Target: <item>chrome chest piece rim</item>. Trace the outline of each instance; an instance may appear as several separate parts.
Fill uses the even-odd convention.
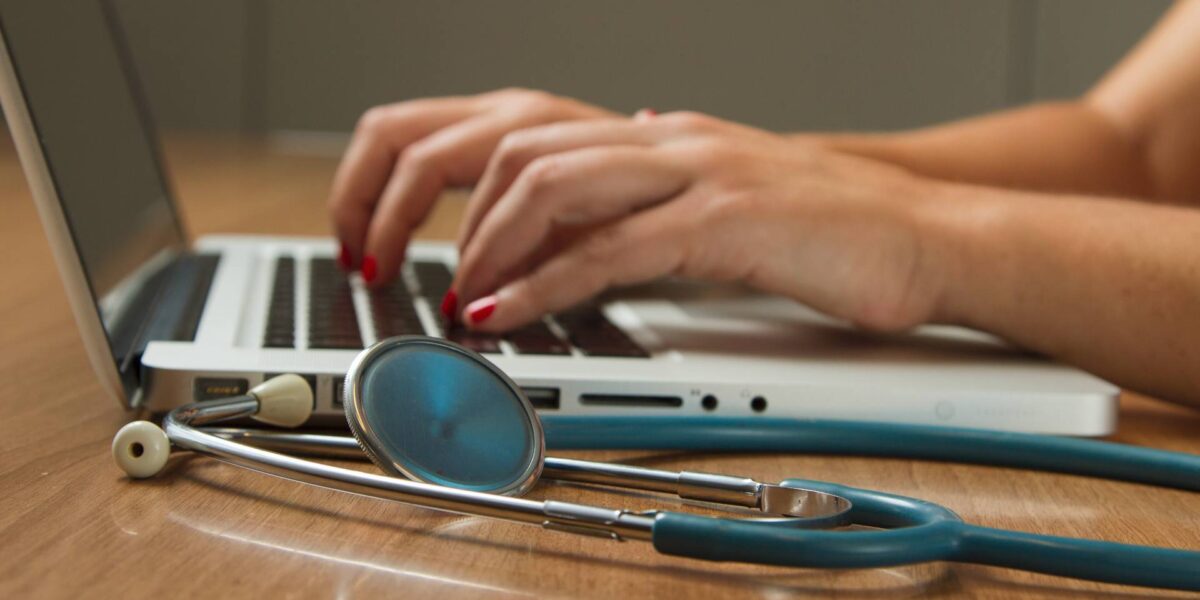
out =
[[[443,339],[420,336],[401,336],[382,340],[362,351],[350,365],[343,387],[343,402],[346,419],[353,436],[373,463],[389,474],[423,482],[512,496],[521,496],[534,486],[541,474],[545,457],[544,432],[534,408],[517,385],[498,368],[479,354]],[[408,355],[416,356],[423,350],[429,350],[424,355],[439,354],[451,361],[463,360],[459,366],[486,370],[467,374],[493,378],[506,398],[469,398],[467,402],[511,402],[519,406],[515,419],[524,419],[520,424],[526,433],[517,477],[486,485],[470,485],[445,477],[432,476],[416,466],[392,438],[399,434],[394,431],[386,431],[377,423],[373,423],[368,404],[375,402],[389,402],[395,399],[368,397],[368,378],[374,369],[381,367],[383,358],[397,356],[413,350]],[[461,446],[472,441],[455,438],[452,442]],[[447,454],[455,460],[452,446]],[[420,402],[432,401],[421,398]]]

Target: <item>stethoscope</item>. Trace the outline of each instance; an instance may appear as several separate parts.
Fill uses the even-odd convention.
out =
[[[791,479],[771,485],[744,478],[545,457],[546,441],[558,448],[620,448],[812,452],[934,459],[1074,473],[1200,491],[1200,457],[1098,441],[942,427],[781,419],[686,417],[547,418],[545,427],[518,386],[482,356],[442,339],[415,336],[386,339],[363,351],[354,361],[345,380],[343,403],[353,438],[281,431],[199,427],[245,417],[287,428],[305,423],[313,408],[312,390],[301,376],[285,375],[268,380],[245,395],[190,404],[169,412],[160,428],[144,420],[127,424],[113,439],[114,458],[132,478],[150,477],[163,470],[173,445],[257,471],[323,487],[435,509],[538,525],[551,530],[623,540],[649,540],[660,553],[697,558],[813,568],[872,568],[940,560],[991,565],[1103,582],[1200,591],[1200,552],[1033,534],[970,525],[946,507],[920,500],[825,482]],[[666,511],[631,511],[549,500],[537,501],[521,498],[543,475],[557,480],[675,494],[680,498],[729,507],[752,517],[717,517]],[[385,476],[300,459],[292,454],[369,458]],[[852,524],[876,529],[824,530]]]

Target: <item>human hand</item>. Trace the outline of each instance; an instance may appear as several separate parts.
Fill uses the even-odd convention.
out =
[[[948,250],[933,233],[940,207],[929,183],[895,167],[826,150],[812,141],[794,140],[694,113],[674,113],[652,118],[559,123],[509,133],[500,144],[472,196],[460,240],[460,262],[452,290],[467,304],[461,316],[469,327],[496,332],[516,327],[545,313],[563,310],[609,287],[632,284],[670,275],[717,281],[742,282],[770,292],[786,295],[824,312],[879,331],[905,329],[935,317]]]
[[[337,172],[329,204],[341,250],[339,261],[345,268],[360,268],[367,284],[376,287],[387,284],[397,275],[413,230],[423,222],[444,187],[470,186],[478,180],[495,148],[505,135],[515,130],[560,121],[616,117],[614,113],[576,101],[536,91],[509,89],[474,96],[414,100],[372,108],[363,115]]]

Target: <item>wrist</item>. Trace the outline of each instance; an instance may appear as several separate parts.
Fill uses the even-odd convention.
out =
[[[1003,239],[1010,216],[1012,203],[998,197],[1001,192],[987,188],[935,180],[924,180],[921,200],[914,202],[914,219],[921,242],[922,276],[933,288],[933,301],[927,322],[980,328],[986,326],[982,316],[988,314],[988,304],[997,300],[997,292],[1007,286],[1010,258],[1004,251]]]

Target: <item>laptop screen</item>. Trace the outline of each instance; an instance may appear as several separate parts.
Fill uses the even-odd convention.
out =
[[[128,342],[117,330],[130,300],[145,291],[140,283],[152,278],[149,266],[164,263],[168,256],[184,248],[185,242],[159,163],[156,147],[111,6],[99,0],[0,0],[0,27],[58,197],[118,365],[127,360]]]

